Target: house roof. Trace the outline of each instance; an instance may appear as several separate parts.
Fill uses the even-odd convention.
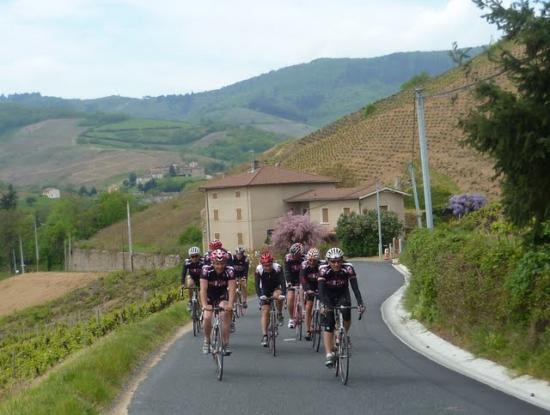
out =
[[[314,183],[338,183],[337,179],[330,177],[311,174],[274,166],[263,166],[253,171],[248,171],[244,173],[228,176],[218,180],[213,181],[199,188],[203,190],[237,187],[256,186],[264,185],[287,184]]]
[[[349,188],[321,189],[312,189],[286,199],[284,201],[290,203],[295,202],[318,201],[345,200],[359,200],[370,196],[376,193],[376,184],[371,184],[371,185]],[[385,186],[380,186],[380,192],[387,191],[404,195],[408,194],[396,189]]]

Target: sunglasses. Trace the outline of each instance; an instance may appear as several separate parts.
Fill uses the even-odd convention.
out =
[[[198,258],[201,256],[197,255],[192,255],[189,257],[194,258]]]
[[[340,263],[343,261],[341,260],[331,260],[328,262],[336,264],[336,263]]]

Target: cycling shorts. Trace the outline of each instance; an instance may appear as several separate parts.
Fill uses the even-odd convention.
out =
[[[328,300],[328,304],[323,304],[328,307],[345,306],[351,306],[351,299],[349,289],[346,288],[343,292],[339,293],[329,294]],[[330,309],[321,315],[321,325],[326,332],[333,332],[335,327],[335,317],[334,310]],[[344,321],[351,321],[351,309],[346,309],[342,311]]]

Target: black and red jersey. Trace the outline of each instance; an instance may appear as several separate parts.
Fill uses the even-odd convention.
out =
[[[249,259],[246,255],[242,255],[242,256],[239,260],[236,255],[233,257],[233,261],[232,265],[234,269],[235,273],[236,278],[245,278],[248,276],[249,268],[250,262],[249,264]]]
[[[300,272],[300,283],[305,291],[317,291],[318,287],[318,282],[320,263],[317,261],[313,266],[308,260],[302,261]]]
[[[328,290],[337,290],[344,289],[348,288],[350,279],[356,278],[356,273],[354,268],[351,263],[343,263],[341,269],[337,272],[332,269],[329,265],[324,265],[320,266],[319,271],[319,276],[318,280],[322,280],[325,281],[325,285]]]
[[[278,263],[273,263],[271,271],[267,272],[260,263],[257,267],[255,273],[255,283],[256,293],[259,298],[262,295],[271,296],[276,289],[281,289],[284,296],[286,293],[286,288],[283,271]]]
[[[186,258],[183,265],[182,274],[182,284],[184,284],[187,273],[195,282],[199,281],[204,264],[201,257],[198,261],[194,262],[190,258]]]
[[[232,267],[228,266],[225,267],[224,271],[220,274],[217,273],[213,266],[205,265],[202,269],[200,279],[208,281],[207,297],[214,299],[222,297],[226,294],[228,286],[230,281],[235,279],[234,271]]]
[[[301,267],[302,263],[305,259],[303,255],[295,256],[291,254],[286,254],[284,262],[284,274],[287,284],[292,285],[290,286],[295,286],[299,284],[299,279]]]

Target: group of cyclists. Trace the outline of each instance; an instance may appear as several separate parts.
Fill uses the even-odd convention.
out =
[[[351,306],[350,285],[357,301],[359,313],[363,313],[365,308],[353,265],[344,261],[344,253],[339,247],[330,248],[326,253],[326,260],[322,260],[318,248],[312,248],[304,253],[304,245],[298,242],[291,245],[285,257],[283,266],[276,262],[271,252],[267,250],[261,253],[254,275],[256,292],[261,310],[261,346],[268,347],[268,330],[271,302],[275,301],[279,326],[284,323],[283,308],[286,298],[288,314],[288,327],[294,329],[296,322],[294,303],[303,300],[305,307],[306,340],[312,340],[312,313],[314,301],[317,295],[322,305],[321,322],[323,330],[323,340],[326,356],[325,363],[326,367],[333,367],[335,360],[333,349],[335,322],[333,307],[342,306]],[[247,309],[247,284],[250,262],[243,247],[238,247],[233,255],[224,248],[220,240],[216,239],[209,242],[209,251],[202,256],[199,247],[191,247],[188,252],[189,256],[184,262],[181,283],[183,288],[199,288],[204,331],[203,354],[210,354],[210,336],[212,328],[213,307],[218,307],[223,310],[221,314],[223,354],[227,356],[231,354],[230,335],[233,329],[232,317],[237,283],[242,287],[243,308]],[[351,325],[351,309],[343,309],[344,326],[347,333]]]

